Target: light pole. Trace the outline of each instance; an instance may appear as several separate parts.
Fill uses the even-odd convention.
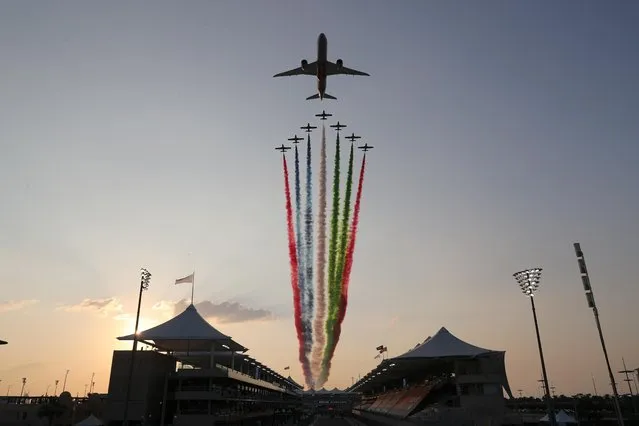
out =
[[[62,392],[65,392],[66,388],[67,378],[70,370],[67,369],[65,375],[63,384],[63,388]]]
[[[600,322],[598,310],[595,302],[594,295],[585,262],[585,257],[580,247],[580,243],[574,243],[574,247],[578,262],[581,278],[587,301],[589,307],[592,308],[600,339],[607,367],[612,388],[615,409],[619,426],[624,426],[623,415],[620,406],[618,392],[613,373],[611,368]]]
[[[538,325],[534,301],[534,294],[537,290],[539,288],[542,268],[534,268],[515,273],[513,275],[525,296],[529,297],[531,304],[539,352],[541,363],[543,377],[544,391],[547,404],[547,410],[551,426],[557,426],[555,414],[550,393],[550,389],[545,364],[541,340]]]
[[[56,379],[55,381],[55,385],[54,392],[55,396],[59,396],[57,394],[57,389],[59,382],[60,381]]]
[[[628,382],[629,393],[633,408],[633,411],[636,415],[637,411],[636,405],[635,403],[634,396],[631,383],[634,381],[631,377],[632,372],[633,374],[633,370],[628,370],[625,363],[625,360],[622,356],[622,361],[624,369],[624,370],[618,372],[621,374],[625,374],[626,379],[624,381]]]
[[[22,378],[22,386],[20,396],[21,397],[23,396],[24,390],[26,384],[27,378]]]
[[[151,278],[150,272],[144,268],[141,268],[141,278],[140,282],[139,295],[136,318],[134,335],[133,338],[133,346],[131,355],[131,359],[126,392],[124,409],[123,420],[123,425],[128,426],[128,410],[132,379],[134,368],[134,364],[137,347],[137,338],[139,322],[140,311],[143,291],[148,290]]]

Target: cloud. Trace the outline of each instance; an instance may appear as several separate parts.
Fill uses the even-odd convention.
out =
[[[19,310],[31,305],[35,304],[39,302],[38,300],[11,300],[4,302],[0,302],[0,313]]]
[[[135,319],[135,317],[133,314],[127,313],[122,313],[114,316],[114,319],[117,321],[127,321]]]
[[[92,312],[103,316],[107,316],[113,314],[117,316],[121,314],[123,310],[123,306],[118,298],[113,298],[95,299],[85,299],[79,304],[63,306],[58,309],[68,312]]]
[[[272,320],[276,318],[272,311],[265,309],[258,309],[252,308],[237,302],[227,301],[216,303],[209,301],[203,301],[195,304],[196,308],[202,317],[214,320],[218,323],[239,323],[243,322]],[[169,315],[173,316],[178,314],[185,310],[188,305],[187,301],[184,299],[177,302],[165,301],[157,302],[153,307],[154,310],[162,311]]]

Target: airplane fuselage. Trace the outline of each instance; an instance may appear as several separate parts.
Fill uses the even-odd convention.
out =
[[[321,33],[318,38],[317,65],[317,72],[318,86],[317,86],[320,98],[323,99],[326,88],[326,74],[327,52],[327,39],[325,34]]]

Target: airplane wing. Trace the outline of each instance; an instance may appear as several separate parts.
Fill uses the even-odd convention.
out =
[[[369,76],[369,74],[367,73],[352,69],[343,66],[339,67],[334,62],[327,61],[326,74],[329,75],[338,75],[340,74],[358,76]]]
[[[310,63],[303,69],[300,67],[287,71],[279,73],[273,76],[274,77],[290,76],[301,75],[317,75],[317,62],[312,62],[314,63]]]

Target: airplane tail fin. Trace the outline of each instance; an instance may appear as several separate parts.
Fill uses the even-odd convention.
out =
[[[329,94],[325,93],[324,94],[323,98],[327,99],[331,99],[336,100],[337,98]],[[307,97],[306,100],[319,99],[319,94],[314,94],[314,95]]]

